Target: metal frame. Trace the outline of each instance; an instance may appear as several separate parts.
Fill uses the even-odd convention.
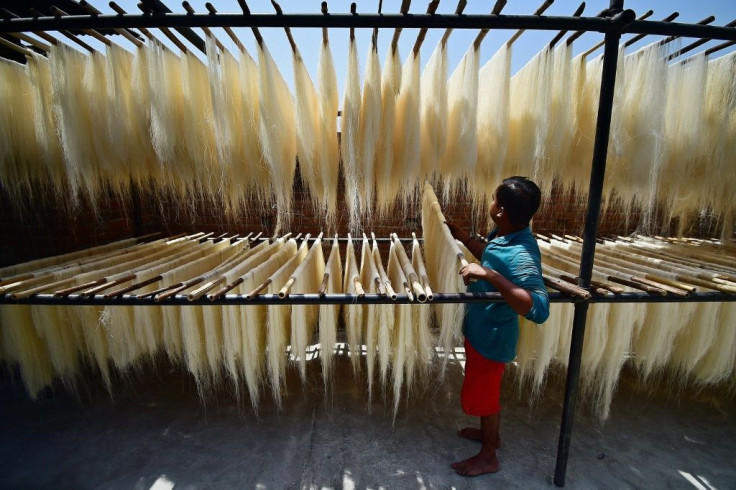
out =
[[[590,286],[599,220],[612,108],[619,40],[623,33],[666,35],[736,41],[736,28],[651,21],[636,21],[633,10],[623,10],[623,0],[610,0],[610,8],[599,17],[575,17],[500,15],[376,14],[155,14],[131,15],[76,15],[60,17],[17,18],[0,20],[0,33],[32,31],[157,27],[280,27],[303,28],[397,28],[511,29],[596,31],[605,33],[605,47],[599,106],[580,267],[579,286],[585,288]],[[587,312],[589,305],[595,303],[608,303],[736,301],[736,296],[719,293],[697,293],[684,298],[672,296],[655,296],[644,293],[628,293],[610,296],[594,296],[585,300],[553,292],[551,302],[574,302],[575,308],[570,355],[554,482],[558,486],[564,486],[575,406]],[[109,305],[180,305],[273,304],[392,304],[415,303],[404,293],[395,300],[376,294],[356,295],[316,294],[292,295],[280,300],[276,295],[260,295],[248,301],[243,295],[228,295],[214,301],[203,299],[190,301],[182,294],[157,303],[151,298],[139,299],[131,295],[106,299],[76,295],[59,298],[47,293],[20,300],[0,296],[0,304]],[[426,303],[502,302],[499,293],[475,294],[435,294],[433,300]]]

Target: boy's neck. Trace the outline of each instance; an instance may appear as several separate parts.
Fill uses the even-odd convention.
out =
[[[497,231],[496,236],[500,237],[514,233],[522,230],[528,226],[528,224],[519,225],[515,225],[508,223],[497,223]]]

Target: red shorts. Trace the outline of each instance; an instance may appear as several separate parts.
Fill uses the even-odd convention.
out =
[[[465,376],[461,392],[461,402],[463,410],[466,414],[479,417],[493,415],[501,411],[500,400],[501,379],[506,366],[505,363],[489,360],[476,351],[466,339],[464,343],[466,356]]]

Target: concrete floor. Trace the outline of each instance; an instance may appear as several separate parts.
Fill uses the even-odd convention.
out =
[[[20,383],[5,372],[0,376],[0,487],[19,489],[48,488],[179,489],[228,488],[280,489],[284,488],[457,489],[490,488],[552,488],[562,401],[562,376],[553,376],[533,406],[521,398],[508,381],[503,396],[501,472],[470,479],[456,475],[448,464],[475,454],[478,444],[455,436],[456,428],[476,421],[461,414],[458,395],[462,377],[461,365],[452,364],[445,382],[413,395],[408,406],[404,401],[394,422],[380,395],[369,405],[365,383],[355,379],[344,356],[338,360],[334,390],[330,396],[324,395],[318,363],[312,362],[311,384],[304,388],[296,375],[289,377],[283,413],[278,413],[266,397],[258,415],[235,402],[232,394],[222,391],[201,402],[191,378],[180,370],[160,367],[116,384],[114,400],[96,383],[88,384],[76,398],[60,388],[36,402],[28,400]],[[675,394],[664,389],[644,393],[629,374],[623,376],[607,422],[602,424],[584,407],[578,407],[565,486],[572,489],[609,488],[670,488],[723,489],[736,488],[736,404],[733,398],[687,392]]]

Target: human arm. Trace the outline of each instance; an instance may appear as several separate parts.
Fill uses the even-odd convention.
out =
[[[525,289],[515,284],[495,270],[490,268],[484,267],[478,264],[472,263],[461,268],[460,273],[463,277],[463,281],[467,285],[471,279],[485,280],[492,284],[501,295],[505,301],[514,311],[520,315],[525,316],[529,313],[534,305],[532,295]]]
[[[450,221],[446,221],[445,223],[451,231],[453,237],[463,243],[468,250],[480,261],[486,244],[480,240],[474,237],[468,232]]]

